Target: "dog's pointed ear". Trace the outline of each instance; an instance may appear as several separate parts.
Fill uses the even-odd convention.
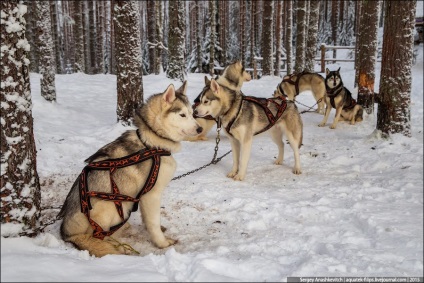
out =
[[[207,76],[206,75],[204,79],[205,81],[205,85],[208,86],[209,86],[211,81],[209,80]]]
[[[213,79],[212,79],[210,83],[210,87],[213,92],[218,92],[220,88],[219,84]]]
[[[164,101],[168,103],[172,103],[176,98],[174,85],[172,84],[171,83],[163,94],[162,97]]]
[[[185,95],[186,95],[187,87],[187,80],[185,80],[180,88],[176,90],[176,92],[181,93]]]
[[[326,74],[327,76],[330,72],[330,71],[327,67],[326,69]]]
[[[340,72],[341,67],[339,67],[337,71],[339,74]]]

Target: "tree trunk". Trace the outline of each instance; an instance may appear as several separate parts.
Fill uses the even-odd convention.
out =
[[[31,48],[30,49],[29,55],[30,65],[30,72],[34,72],[37,73],[39,72],[38,61],[38,48],[36,42],[35,36],[36,32],[36,18],[34,12],[35,14],[35,2],[26,0],[28,1],[24,2],[27,7],[27,13],[24,15],[26,23],[26,33],[25,37],[26,37]]]
[[[378,25],[379,5],[379,1],[374,1],[362,0],[362,10],[358,37],[358,41],[360,53],[358,60],[358,66],[359,81],[357,78],[358,84],[358,103],[363,106],[368,114],[372,113],[374,108],[374,91],[375,71],[375,67],[377,56],[377,35]]]
[[[73,2],[74,8],[74,20],[75,24],[74,25],[75,49],[75,62],[74,69],[75,67],[75,72],[83,72],[85,71],[84,48],[84,42],[83,23],[82,16],[83,18],[82,9],[82,2],[80,1],[75,1]]]
[[[196,0],[196,19],[197,25],[196,23],[197,29],[196,48],[197,67],[197,71],[198,73],[202,73],[203,72],[202,61],[202,52],[201,54],[202,48],[202,44],[201,40],[202,38],[201,11],[200,7],[201,1],[197,0]]]
[[[357,79],[359,78],[359,72],[358,74],[359,69],[358,66],[359,66],[360,46],[358,39],[359,39],[360,18],[360,16],[362,13],[361,11],[362,1],[357,1],[355,4],[355,29],[354,27],[356,40],[355,49],[355,60],[354,64],[355,68],[355,78],[354,87],[356,87],[358,83]]]
[[[282,23],[282,2],[277,0],[276,5],[276,19],[275,30],[275,34],[276,44],[275,42],[276,48],[276,57],[274,70],[274,74],[275,76],[279,76],[280,75],[281,61],[282,50],[280,49],[282,48],[281,43]]]
[[[273,37],[272,33],[273,27],[273,1],[264,1],[263,25],[264,29],[263,28],[262,45],[262,52],[263,56],[262,67],[262,71],[264,76],[268,76],[272,75],[273,63],[272,49],[273,43]]]
[[[89,36],[90,36],[88,26],[88,14],[87,9],[88,11],[88,5],[87,1],[83,1],[82,4],[82,11],[83,29],[84,49],[85,73],[88,74],[90,73],[91,57],[90,51]]]
[[[293,2],[294,1],[291,0],[287,1],[287,13],[286,20],[287,18],[286,26],[286,30],[285,45],[286,49],[287,65],[287,74],[291,74],[293,73],[292,66],[292,60],[293,62],[292,53],[292,40],[293,34],[292,36],[293,18]]]
[[[210,42],[210,48],[209,69],[209,73],[212,77],[214,74],[214,62],[215,58],[216,38],[216,9],[215,2],[214,0],[210,0],[209,2],[210,14]]]
[[[156,21],[155,4],[158,1],[148,0],[147,3],[147,26],[148,42],[152,44],[156,43]],[[149,73],[152,74],[155,72],[155,68],[154,68],[156,60],[156,52],[154,46],[150,45],[148,45],[149,50],[148,54],[149,68]]]
[[[253,67],[254,67],[255,61],[254,56],[255,58],[255,44],[256,40],[255,35],[255,21],[256,5],[255,1],[250,1],[251,8],[250,19],[250,66]]]
[[[50,3],[47,1],[40,1],[36,3],[37,27],[38,31],[37,35],[39,52],[40,52],[39,62],[40,72],[42,76],[41,81],[41,96],[48,101],[56,101],[55,80],[55,58],[53,45],[51,24],[50,11]]]
[[[163,23],[162,8],[162,1],[157,1],[155,5],[156,17],[156,45],[155,64],[154,68],[156,76],[157,75],[161,73],[162,73],[163,69],[162,64],[162,60],[163,40],[163,28],[162,21]]]
[[[97,41],[97,51],[96,53],[97,57],[98,69],[98,73],[105,73],[104,60],[104,17],[103,10],[104,2],[102,1],[96,1],[96,17],[97,23],[96,21],[97,38],[96,43]]]
[[[245,64],[245,48],[246,44],[245,35],[245,25],[246,17],[245,4],[245,0],[239,0],[239,37],[240,55],[240,59],[243,65]]]
[[[51,34],[52,40],[54,44],[53,46],[53,50],[55,57],[55,70],[58,74],[62,74],[63,72],[62,63],[62,59],[63,55],[62,50],[63,45],[62,42],[62,36],[58,31],[57,7],[57,2],[55,1],[49,1],[50,5],[50,10],[49,8],[50,13],[51,25]]]
[[[95,2],[94,0],[90,0],[88,1],[89,9],[89,39],[90,61],[90,74],[97,74],[98,72],[97,59],[96,55],[97,51],[96,44],[96,37],[95,16],[94,12],[95,6]]]
[[[387,1],[385,4],[385,15],[383,40],[382,59],[377,118],[377,129],[388,135],[395,133],[400,133],[406,136],[411,136],[410,110],[411,98],[411,74],[413,54],[413,34],[415,19],[416,1]]]
[[[168,38],[169,60],[167,71],[167,77],[171,79],[177,80],[184,81],[186,76],[185,69],[185,56],[184,52],[185,48],[185,22],[184,1],[180,0],[169,1],[169,34]]]
[[[338,45],[338,39],[337,41],[338,32],[337,34],[338,28],[338,1],[340,0],[333,0],[331,3],[331,18],[332,38],[332,43],[334,46]],[[333,49],[333,58],[336,58],[337,56],[337,50],[335,49]],[[335,61],[332,62],[335,63]]]
[[[305,70],[310,72],[314,72],[315,60],[316,53],[317,47],[318,25],[320,1],[310,1],[310,11],[308,28],[308,32],[306,48],[305,59]]]
[[[138,1],[120,1],[114,1],[114,21],[116,57],[117,85],[117,117],[118,121],[125,125],[129,125],[132,121],[134,115],[134,111],[143,103],[143,91],[141,57],[140,25],[139,24],[140,18]]]
[[[8,225],[8,233],[2,230],[2,236],[33,235],[40,215],[41,194],[38,174],[36,168],[36,148],[33,130],[32,105],[30,87],[28,52],[30,47],[25,37],[25,24],[24,15],[26,6],[21,4],[16,0],[6,0],[1,2],[2,21],[0,26],[2,50],[1,65],[1,109],[0,113],[2,124],[0,134],[1,146],[1,173],[0,177],[1,193],[1,223]],[[49,19],[48,9],[49,2],[42,3]]]
[[[307,1],[297,1],[296,16],[297,33],[296,40],[296,55],[294,72],[298,73],[303,71],[305,67],[305,60],[306,38],[306,28],[307,24],[306,23],[307,13],[306,8],[307,10]]]

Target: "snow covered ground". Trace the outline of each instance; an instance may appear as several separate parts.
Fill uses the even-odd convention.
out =
[[[166,234],[179,240],[178,244],[163,250],[156,249],[150,242],[141,222],[139,212],[132,214],[130,221],[132,226],[125,241],[141,252],[140,256],[117,255],[94,258],[62,241],[59,234],[60,222],[56,222],[35,238],[1,238],[1,281],[122,281],[286,281],[289,276],[423,276],[423,45],[420,44],[417,62],[413,67],[413,86],[411,101],[412,138],[394,134],[388,141],[373,134],[376,124],[376,113],[364,117],[364,121],[354,126],[342,121],[334,131],[329,128],[334,116],[334,109],[325,128],[317,127],[323,116],[312,112],[303,114],[304,140],[300,151],[303,174],[294,176],[291,172],[294,160],[291,148],[287,144],[284,166],[272,165],[278,150],[266,134],[255,138],[246,178],[242,183],[225,177],[232,164],[232,158],[228,155],[221,162],[169,184],[162,201],[162,225],[168,228]],[[38,167],[42,189],[42,206],[60,208],[72,184],[84,165],[83,161],[100,147],[113,140],[128,128],[116,123],[116,77],[112,75],[91,75],[77,74],[56,76],[57,103],[51,104],[40,97],[39,74],[31,74],[33,110]],[[178,165],[176,176],[208,163],[213,155],[216,131],[212,130],[206,142],[184,142],[181,151],[175,155]],[[266,97],[270,96],[281,79],[277,77],[265,77],[244,84],[242,89],[245,94]],[[145,97],[163,91],[171,82],[178,88],[181,83],[171,81],[163,75],[143,77]],[[353,88],[354,69],[351,63],[329,65],[330,71],[340,67],[344,82],[356,99],[357,89]],[[188,74],[188,95],[192,101],[203,88],[204,74]],[[223,133],[219,149],[219,156],[231,149],[228,139]],[[298,96],[298,101],[311,106],[315,103],[311,94],[306,92]],[[59,210],[51,209],[42,212],[45,220],[54,218]],[[378,63],[375,85],[378,89],[380,72]],[[7,227],[2,225],[2,235],[8,234]],[[300,111],[307,108],[299,104]]]

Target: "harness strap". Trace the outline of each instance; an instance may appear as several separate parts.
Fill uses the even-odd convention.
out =
[[[93,229],[93,237],[103,240],[105,236],[109,236],[125,224],[129,217],[125,220],[122,205],[122,201],[129,201],[134,203],[132,211],[130,213],[135,211],[138,209],[138,205],[141,195],[145,194],[153,188],[157,180],[160,166],[160,156],[170,156],[171,153],[162,149],[156,149],[146,148],[132,154],[121,158],[104,160],[96,162],[93,162],[85,166],[79,177],[80,178],[79,185],[81,212],[85,214],[89,222]],[[147,159],[152,159],[152,165],[149,174],[143,187],[135,198],[126,195],[120,194],[119,190],[113,178],[113,173],[115,173],[118,168],[122,168],[146,161]],[[114,226],[110,227],[110,231],[104,231],[101,226],[96,223],[90,216],[90,211],[92,208],[90,200],[91,197],[95,197],[107,201],[113,201],[122,222]],[[109,193],[92,191],[88,191],[88,173],[93,170],[109,170],[112,192],[113,193]]]
[[[281,82],[286,82],[291,84],[295,86],[296,93],[295,96],[299,95],[299,83],[300,79],[303,75],[310,74],[314,74],[307,71],[303,71],[300,73],[296,73],[292,74],[287,78],[282,80],[284,81]],[[293,77],[297,77],[296,78],[293,82]],[[283,88],[280,88],[280,92],[282,89]],[[284,91],[281,92],[284,94]]]
[[[254,134],[255,135],[259,134],[265,131],[274,126],[285,110],[287,106],[287,102],[285,97],[280,96],[273,98],[260,98],[252,96],[245,96],[243,95],[239,110],[235,118],[230,121],[225,128],[227,133],[231,135],[230,131],[233,124],[237,118],[240,112],[242,105],[243,101],[247,101],[252,102],[262,107],[268,119],[269,123],[266,127],[259,131]],[[277,113],[274,115],[268,107],[268,103],[274,103],[277,107]],[[277,102],[279,99],[280,103]]]

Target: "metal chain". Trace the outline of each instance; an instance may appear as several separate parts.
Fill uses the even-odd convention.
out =
[[[180,179],[186,176],[201,170],[213,164],[217,164],[221,159],[228,155],[231,151],[231,150],[224,154],[218,158],[217,159],[217,155],[219,147],[220,137],[221,123],[220,118],[217,123],[217,132],[216,143],[214,151],[214,155],[212,159],[209,163],[202,166],[196,169],[190,171],[181,175],[174,177],[171,181]]]
[[[308,107],[308,109],[301,112],[299,113],[302,114],[308,112],[313,112],[316,110],[312,111],[311,110],[311,109],[320,102],[321,102],[323,98],[320,98],[314,105],[310,106],[310,107],[304,104],[297,101],[294,101],[295,103],[300,104],[306,107]]]

